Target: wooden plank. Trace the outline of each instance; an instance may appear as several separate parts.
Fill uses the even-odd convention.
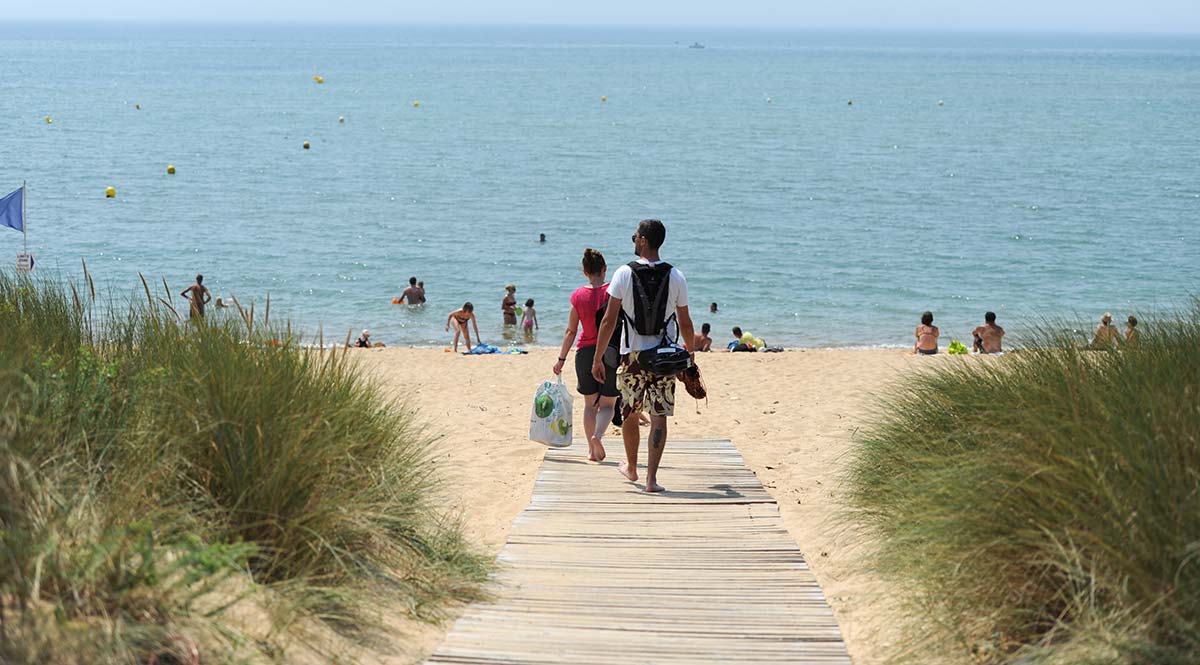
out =
[[[835,618],[795,542],[782,526],[777,506],[729,440],[669,441],[659,477],[668,492],[648,495],[619,476],[612,461],[598,464],[585,461],[586,444],[548,451],[537,478],[531,503],[512,526],[495,578],[495,601],[471,605],[427,663],[466,665],[656,663],[673,665],[710,662],[846,664],[850,663]]]

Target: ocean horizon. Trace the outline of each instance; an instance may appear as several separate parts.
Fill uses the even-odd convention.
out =
[[[165,278],[176,298],[199,272],[216,297],[264,304],[309,336],[337,340],[368,327],[387,345],[447,345],[446,315],[469,299],[475,304],[484,342],[506,345],[499,307],[506,282],[518,284],[517,299],[535,298],[541,326],[536,345],[558,345],[585,246],[604,251],[611,270],[633,258],[628,238],[640,218],[662,218],[669,231],[662,255],[688,276],[693,321],[711,324],[719,348],[734,325],[786,347],[908,347],[922,311],[933,310],[945,346],[951,338],[965,341],[989,309],[1016,336],[1049,319],[1093,327],[1102,312],[1143,317],[1189,306],[1200,287],[1200,151],[1194,112],[1200,105],[1200,36],[1171,34],[717,30],[713,29],[271,24],[0,23],[0,57],[8,73],[0,99],[0,196],[28,182],[28,240],[42,277],[78,279],[84,259],[98,285],[119,296],[141,292],[140,272],[153,286]],[[430,303],[418,309],[392,305],[412,275],[425,282]],[[5,270],[21,249],[22,235],[0,228]]]

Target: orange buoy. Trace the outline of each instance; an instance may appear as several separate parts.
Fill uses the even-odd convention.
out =
[[[393,298],[392,300],[392,304],[397,305],[395,304],[400,304],[400,299],[398,298]]]

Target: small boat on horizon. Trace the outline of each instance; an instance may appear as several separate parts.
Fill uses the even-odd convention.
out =
[[[687,48],[694,49],[704,49],[705,47],[704,45],[698,42],[694,42]]]

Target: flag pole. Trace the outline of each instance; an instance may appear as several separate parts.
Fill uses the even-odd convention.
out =
[[[26,183],[23,179],[22,188],[22,224],[23,236],[24,252],[27,253],[27,226],[26,203],[27,194],[26,187]]]

